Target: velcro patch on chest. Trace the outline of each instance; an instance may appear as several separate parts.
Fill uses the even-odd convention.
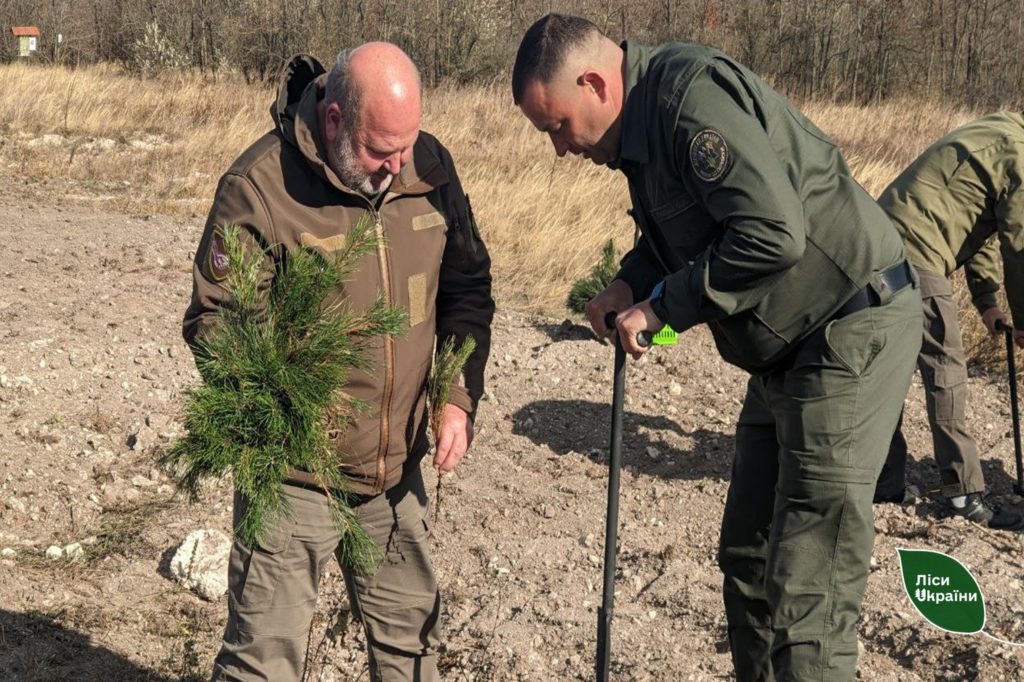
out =
[[[216,229],[213,233],[208,251],[208,269],[212,278],[216,281],[222,281],[227,277],[229,268],[229,257],[226,250],[223,235],[220,229]]]
[[[440,213],[435,211],[427,214],[413,217],[411,222],[413,231],[424,230],[444,225],[446,224],[445,217]]]
[[[329,254],[342,249],[346,241],[346,235],[342,234],[324,238],[317,237],[309,233],[303,232],[300,236],[300,243],[302,247],[308,248],[319,249]]]
[[[696,134],[691,141],[689,147],[689,153],[690,163],[695,173],[702,181],[710,183],[719,181],[728,171],[732,162],[731,154],[727,144],[721,134],[711,128],[707,128]]]

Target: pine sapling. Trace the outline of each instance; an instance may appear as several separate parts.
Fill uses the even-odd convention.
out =
[[[232,474],[235,489],[243,494],[247,503],[234,532],[245,545],[258,546],[270,526],[290,514],[283,485],[293,467],[311,473],[326,496],[336,525],[342,535],[341,547],[344,560],[363,573],[373,572],[381,556],[378,547],[358,523],[350,503],[348,482],[330,434],[346,432],[364,406],[343,391],[350,370],[368,368],[365,349],[375,337],[402,332],[406,325],[405,311],[389,305],[381,294],[365,311],[352,311],[342,294],[342,286],[354,273],[359,257],[377,250],[379,243],[371,222],[364,218],[347,234],[343,247],[327,257],[301,248],[284,254],[274,273],[267,273],[268,257],[250,240],[248,248],[238,227],[225,227],[221,233],[229,263],[225,283],[232,301],[219,309],[216,325],[196,344],[197,366],[205,381],[188,392],[183,410],[186,435],[174,443],[162,457],[181,488],[197,501],[203,481]],[[268,292],[268,274],[274,274]]]
[[[613,241],[609,239],[603,248],[600,261],[592,267],[588,275],[578,280],[572,285],[567,300],[567,307],[573,312],[583,315],[587,303],[611,283],[617,271],[616,250]]]
[[[429,421],[435,447],[439,447],[440,429],[444,411],[448,403],[451,386],[461,374],[467,361],[476,348],[476,343],[471,335],[467,335],[457,351],[455,349],[455,336],[449,336],[444,342],[435,360],[428,385]],[[442,473],[438,471],[435,506],[435,526],[441,502],[441,487]]]

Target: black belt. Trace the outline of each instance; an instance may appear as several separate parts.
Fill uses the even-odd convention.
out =
[[[893,295],[916,280],[908,260],[902,262],[880,273],[873,283],[877,286],[887,288]],[[876,307],[882,304],[882,300],[874,285],[870,282],[848,300],[832,315],[831,320],[838,319],[869,307]]]

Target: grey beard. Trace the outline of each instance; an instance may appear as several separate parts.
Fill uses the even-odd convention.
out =
[[[376,195],[390,186],[393,177],[390,173],[380,182],[379,186],[374,187],[372,176],[361,169],[353,151],[351,143],[351,137],[346,129],[341,129],[337,138],[334,150],[336,173],[344,185],[369,197]]]

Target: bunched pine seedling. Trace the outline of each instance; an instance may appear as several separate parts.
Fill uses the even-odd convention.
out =
[[[328,434],[346,431],[364,405],[343,392],[350,370],[368,368],[364,348],[374,337],[401,332],[407,324],[405,311],[389,305],[381,293],[366,311],[353,311],[341,294],[343,283],[353,275],[358,258],[378,248],[378,239],[369,220],[363,219],[347,233],[343,248],[328,257],[305,248],[288,252],[278,265],[268,292],[262,287],[264,255],[256,247],[246,248],[237,227],[223,228],[224,245],[229,261],[225,283],[233,302],[220,308],[216,325],[196,345],[197,366],[205,382],[188,392],[184,409],[185,436],[173,444],[163,457],[181,489],[197,500],[204,481],[232,474],[235,488],[248,500],[234,533],[247,546],[257,545],[270,525],[289,512],[282,488],[292,467],[311,473],[327,496],[336,526],[343,533],[342,550],[345,561],[363,572],[373,572],[380,552],[358,523],[350,504],[347,480]]]
[[[600,261],[592,267],[589,274],[573,283],[567,299],[567,307],[573,312],[583,315],[587,303],[611,283],[618,269],[616,261],[616,251],[613,241],[609,239],[603,248]]]

